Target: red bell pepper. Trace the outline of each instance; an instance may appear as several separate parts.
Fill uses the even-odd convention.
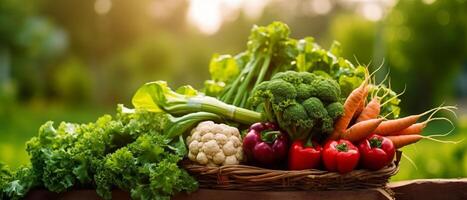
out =
[[[292,144],[289,151],[288,166],[289,170],[300,170],[316,168],[318,167],[320,163],[322,147],[318,144],[309,140],[306,144],[301,140],[295,140]]]
[[[361,154],[361,163],[364,168],[372,170],[378,170],[386,166],[393,160],[395,153],[395,148],[391,140],[388,139],[388,138],[377,135],[370,135],[367,139],[363,140],[359,145],[359,149]]]
[[[358,148],[353,145],[350,141],[341,139],[336,141],[332,140],[327,142],[324,148],[323,153],[323,161],[325,168],[329,171],[342,173],[347,173],[353,170],[357,166],[360,156]]]

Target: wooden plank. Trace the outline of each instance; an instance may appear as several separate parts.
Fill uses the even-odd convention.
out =
[[[331,200],[387,200],[392,198],[385,196],[385,191],[382,191],[374,189],[361,190],[343,191],[269,191],[265,192],[253,191],[244,191],[222,190],[216,190],[202,189],[190,194],[181,194],[174,197],[173,200],[215,200],[219,199],[226,200],[237,200],[241,199],[244,200],[282,200],[287,199],[302,200],[300,199],[307,200],[324,199]]]
[[[201,189],[191,194],[180,194],[175,196],[173,200],[213,200],[217,199],[230,200],[247,199],[254,200],[281,200],[285,199],[310,200],[316,199],[339,200],[351,200],[355,199],[362,200],[371,199],[382,200],[391,199],[384,190],[371,189],[346,191],[249,191],[219,190]],[[458,199],[467,199],[467,178],[461,179],[423,179],[391,183],[387,186],[392,189],[397,200],[420,199],[426,200],[449,199],[457,200]],[[25,198],[27,200],[52,200],[56,199],[65,200],[71,200],[84,199],[95,200],[100,199],[94,190],[74,190],[58,194],[43,190],[38,189],[30,192]],[[128,193],[120,190],[113,190],[113,199],[120,200],[126,200],[131,198]]]
[[[97,194],[95,190],[73,190],[61,193],[55,193],[48,191],[44,189],[37,189],[28,193],[24,200],[80,200],[84,199],[89,200],[100,200],[103,198],[100,198]],[[121,190],[115,190],[113,191],[112,192],[112,199],[115,200],[127,200],[131,199],[129,193],[125,192]]]
[[[395,193],[396,199],[405,200],[415,199],[432,200],[442,200],[446,199],[453,200],[463,200],[467,199],[467,178],[462,178],[460,179],[422,179],[390,183],[389,186]]]

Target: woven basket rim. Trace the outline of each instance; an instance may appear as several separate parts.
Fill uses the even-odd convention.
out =
[[[278,190],[276,191],[316,190],[347,190],[371,188],[385,188],[389,178],[398,172],[399,168],[399,163],[402,152],[397,151],[394,161],[389,165],[379,170],[373,171],[362,169],[358,169],[348,173],[342,174],[315,169],[299,170],[288,170],[268,169],[254,166],[244,165],[231,165],[216,167],[211,167],[199,165],[185,159],[181,164],[187,171],[197,179],[201,188],[205,188],[229,190],[240,190],[263,191]]]
[[[323,170],[317,169],[294,170],[272,169],[264,168],[256,166],[247,165],[241,164],[236,165],[214,166],[206,166],[197,164],[187,159],[182,161],[182,166],[189,171],[203,172],[207,174],[212,174],[212,172],[217,172],[221,174],[227,174],[244,171],[248,171],[248,173],[274,173],[299,174],[303,175],[307,174],[314,175],[319,175],[324,174],[340,176],[348,176],[353,174],[370,173],[378,174],[383,172],[392,172],[396,173],[398,168],[402,153],[401,151],[396,151],[396,155],[394,161],[389,165],[379,170],[373,171],[365,169],[357,169],[350,172],[346,174],[342,174],[335,172],[331,172]]]

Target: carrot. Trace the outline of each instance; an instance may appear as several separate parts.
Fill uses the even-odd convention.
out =
[[[353,118],[358,118],[359,115],[360,117],[361,112],[364,110],[365,106],[365,101],[360,101],[359,105],[358,105],[357,109],[354,114]]]
[[[442,143],[447,144],[447,143],[452,144],[457,144],[463,141],[464,141],[465,138],[458,141],[452,141],[435,139],[435,137],[442,137],[446,136],[446,134],[442,135],[438,135],[424,136],[417,134],[413,134],[409,135],[403,135],[389,136],[385,136],[392,141],[396,149],[415,143],[422,139],[427,139],[433,141]]]
[[[334,129],[329,139],[334,140],[339,139],[341,134],[344,133],[356,111],[359,105],[363,98],[365,89],[367,85],[366,84],[366,79],[362,84],[351,92],[347,98],[344,103],[344,114],[337,120],[335,124]]]
[[[396,149],[398,149],[402,147],[406,146],[413,143],[417,142],[423,138],[424,138],[423,136],[416,134],[414,135],[407,135],[391,136],[387,136],[387,138],[391,140],[393,143]]]
[[[402,130],[398,131],[388,134],[388,136],[405,135],[420,134],[427,125],[427,123],[423,122],[419,123],[416,123]]]
[[[428,121],[429,121],[432,116],[437,112],[440,110],[447,110],[451,112],[454,112],[450,109],[454,109],[457,107],[451,106],[446,106],[440,107],[442,106],[435,108],[434,108],[427,111],[423,113],[416,115],[407,116],[407,117],[390,120],[384,121],[374,130],[374,133],[380,135],[384,136],[391,135],[395,133],[403,130],[409,127],[414,124],[423,116],[429,113],[432,113]]]
[[[417,122],[421,115],[413,115],[407,117],[390,120],[384,121],[374,130],[374,133],[380,135],[385,136],[390,134],[394,132],[400,131],[408,127]]]
[[[366,106],[363,110],[359,116],[356,121],[357,123],[363,121],[377,118],[380,113],[380,103],[378,98],[373,98]]]
[[[378,88],[378,89],[371,92],[371,100],[365,107],[365,105],[370,88],[366,90],[365,93],[364,101],[359,105],[359,108],[356,113],[356,116],[353,117],[356,118],[355,122],[357,123],[365,120],[377,118],[380,113],[380,107],[381,107],[380,103],[381,99],[385,98],[389,93],[389,90],[381,96],[378,96],[382,88],[381,85],[383,85],[386,80],[387,80],[389,76],[389,72],[388,72],[383,80],[377,85],[375,85],[377,80],[373,80],[373,83],[369,83],[371,84],[366,88],[372,87],[374,88]],[[374,76],[373,79],[375,78]]]
[[[362,140],[372,133],[372,131],[376,129],[378,126],[383,120],[384,119],[381,118],[377,119],[372,119],[360,122],[355,124],[348,129],[346,131],[341,137],[352,142],[357,142]]]
[[[400,93],[389,99],[385,102],[381,103],[380,101],[388,95],[389,95],[389,91],[382,95],[381,97],[377,96],[379,91],[377,91],[375,95],[365,108],[364,110],[357,119],[356,122],[364,121],[365,120],[377,118],[380,113],[380,108],[384,106],[386,104],[397,98],[405,93],[405,87],[404,90]],[[390,115],[391,113],[387,114]]]
[[[441,120],[446,121],[454,128],[454,123],[453,125],[452,121],[447,118],[443,117],[436,118],[432,118],[432,116],[437,112],[433,112],[428,119],[422,122],[418,123],[416,123],[402,130],[388,134],[389,135],[406,135],[417,134],[421,134],[423,130],[428,124],[429,122],[437,120]],[[439,136],[441,136],[440,134]]]
[[[366,104],[366,100],[368,93],[369,90],[368,87],[365,87],[363,93],[363,97],[361,101],[359,103],[357,109],[354,114],[353,117],[354,118],[358,118],[364,109]]]

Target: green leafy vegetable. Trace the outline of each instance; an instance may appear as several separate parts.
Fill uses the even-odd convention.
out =
[[[187,151],[181,135],[200,121],[209,120],[219,120],[220,116],[210,113],[198,112],[179,117],[174,117],[162,112],[153,112],[129,109],[119,105],[115,119],[109,115],[102,116],[95,123],[79,124],[62,122],[57,127],[53,127],[53,122],[48,122],[40,127],[38,136],[31,139],[27,144],[27,150],[31,157],[31,167],[22,168],[11,174],[5,167],[0,166],[0,184],[3,197],[10,199],[18,199],[25,195],[31,188],[42,186],[53,192],[61,192],[73,187],[97,188],[98,193],[105,199],[111,199],[111,190],[116,187],[130,192],[133,198],[140,199],[169,199],[174,193],[182,191],[192,191],[196,189],[197,183],[187,172],[178,167],[177,163],[183,158]],[[190,88],[181,88],[180,92],[190,93]]]
[[[129,189],[132,198],[137,199],[169,199],[174,194],[181,191],[194,191],[197,187],[197,183],[188,173],[177,166],[177,163],[183,158],[184,154],[176,153],[184,151],[173,151],[174,146],[170,148],[165,136],[153,134],[143,134],[134,142],[125,147],[119,149],[113,153],[106,156],[97,168],[95,177],[98,194],[107,199],[111,199],[111,189],[115,186],[122,188]]]

